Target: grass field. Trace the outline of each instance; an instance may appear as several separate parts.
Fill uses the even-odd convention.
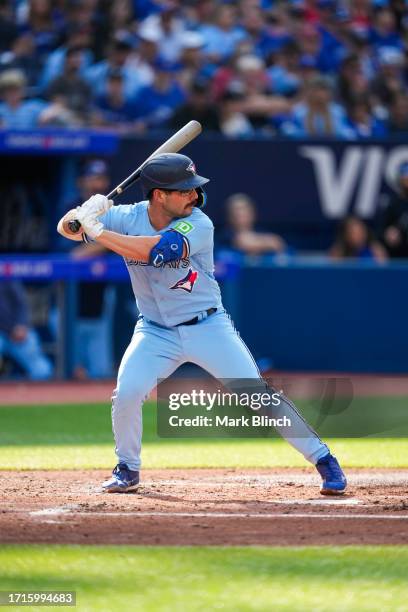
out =
[[[90,404],[86,405],[65,405],[0,407],[0,469],[48,469],[111,468],[115,463],[109,405]],[[285,442],[279,439],[185,439],[181,440],[159,439],[156,433],[156,417],[153,405],[146,404],[144,408],[144,429],[143,462],[146,467],[154,468],[185,467],[296,467],[305,465],[304,459]],[[408,467],[408,457],[405,438],[352,438],[348,439],[327,439],[331,448],[340,458],[345,467]],[[387,399],[358,398],[363,408],[369,408],[374,417],[389,406]],[[390,398],[397,410],[406,411],[406,401],[401,398]]]
[[[23,547],[5,546],[0,552],[0,590],[76,590],[78,610],[134,610],[162,612],[212,610],[245,610],[354,611],[406,611],[408,598],[406,571],[408,563],[408,547],[291,548],[241,547],[232,548],[208,547],[151,548],[147,547]]]

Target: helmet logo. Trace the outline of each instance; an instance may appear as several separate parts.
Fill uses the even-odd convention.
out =
[[[196,175],[196,168],[194,163],[192,161],[186,169],[186,171],[190,172],[195,175]]]

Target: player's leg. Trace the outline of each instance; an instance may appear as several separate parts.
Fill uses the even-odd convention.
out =
[[[188,359],[207,370],[214,377],[220,379],[231,379],[231,385],[239,384],[239,379],[259,379],[259,392],[266,391],[261,376],[252,355],[234,328],[229,317],[224,313],[217,313],[197,325],[183,328],[183,341]],[[284,395],[280,393],[280,403],[271,416],[279,417],[285,415],[290,419],[291,428],[277,427],[277,431],[284,438],[310,462],[319,468],[318,462],[329,455],[329,450],[316,433],[307,423],[290,400]],[[256,386],[251,383],[251,387],[255,392]]]
[[[162,328],[140,320],[137,325],[131,341],[124,355],[118,372],[117,385],[113,393],[112,402],[112,422],[118,462],[126,464],[130,470],[135,471],[139,469],[142,432],[142,404],[146,398],[157,384],[158,378],[165,378],[175,371],[182,361],[181,350],[178,335],[174,330]]]

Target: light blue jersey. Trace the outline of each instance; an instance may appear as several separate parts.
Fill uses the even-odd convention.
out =
[[[169,229],[175,229],[185,237],[188,249],[187,257],[177,261],[165,263],[158,268],[133,259],[125,258],[138,308],[141,314],[147,319],[167,327],[171,327],[192,319],[211,308],[222,308],[220,289],[214,275],[213,244],[214,225],[208,216],[195,206],[190,216],[174,220],[160,232],[151,225],[148,213],[148,202],[144,201],[137,204],[115,206],[100,218],[106,229],[122,234],[137,236],[152,236],[160,234]]]
[[[159,233],[151,224],[148,213],[148,201],[136,204],[115,206],[100,218],[106,229],[123,235],[140,236],[154,236],[170,229],[176,230],[185,238],[188,253],[186,258],[157,267],[142,262],[125,258],[139,310],[143,316],[137,322],[133,336],[121,362],[118,374],[117,385],[112,398],[112,421],[119,464],[124,464],[132,471],[139,470],[141,463],[142,417],[142,404],[160,379],[168,378],[182,363],[191,362],[201,367],[216,378],[227,380],[253,379],[261,381],[260,373],[252,356],[240,337],[222,305],[219,287],[214,277],[213,246],[213,223],[199,208],[194,208],[190,216],[174,220]],[[295,437],[284,430],[280,433],[313,464],[328,453],[328,448],[305,422],[292,403],[281,394],[281,402],[299,434]],[[210,309],[216,309],[207,316]]]

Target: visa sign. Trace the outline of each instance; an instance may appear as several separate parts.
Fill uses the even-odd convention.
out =
[[[343,217],[351,211],[351,205],[354,200],[353,212],[364,218],[371,218],[377,211],[382,184],[384,180],[390,187],[395,189],[395,179],[399,166],[404,162],[408,162],[408,146],[401,145],[388,150],[378,145],[366,146],[352,145],[345,147],[338,162],[334,150],[327,146],[313,145],[300,146],[298,151],[301,156],[309,160],[312,164],[323,215],[330,219],[338,219]]]

